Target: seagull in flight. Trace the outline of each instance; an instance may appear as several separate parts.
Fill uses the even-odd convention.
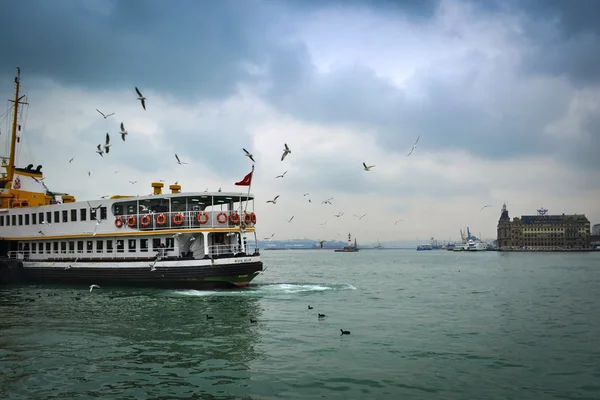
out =
[[[329,198],[329,199],[322,201],[321,204],[330,204],[330,205],[332,204],[331,201],[333,198]]]
[[[275,196],[273,200],[268,200],[267,203],[271,203],[276,204],[277,200],[280,196],[281,195],[276,195],[278,196]]]
[[[135,87],[135,89],[138,95],[138,97],[137,99],[141,101],[141,104],[145,111],[146,109],[145,102],[146,98],[145,98],[137,87]]]
[[[417,139],[409,153],[408,152],[407,156],[410,156],[417,147],[417,144],[420,138],[420,134]]]
[[[286,143],[285,145],[284,143],[284,147],[283,154],[281,160],[282,161],[284,160],[287,155],[291,153],[291,151]]]
[[[396,225],[400,222],[405,222],[401,219],[396,221],[395,220],[395,225]]]
[[[306,196],[310,194],[311,193],[304,193],[303,196]]]
[[[101,144],[98,144],[96,152],[97,153],[102,157],[103,157],[103,153],[102,146]],[[88,172],[88,177],[90,174],[88,170]]]
[[[243,149],[244,153],[245,151],[245,156],[249,157],[248,158],[254,162],[255,162],[255,161],[252,154],[249,152],[244,148]]]
[[[128,181],[132,184],[133,184],[137,183],[137,179],[136,181]]]
[[[491,207],[491,205],[487,205],[483,206],[480,210],[481,211],[486,208],[489,207]]]
[[[178,164],[181,165],[187,164],[187,162],[182,162],[179,158],[177,154],[175,154],[176,159]]]
[[[370,171],[371,169],[371,168],[375,167],[375,165],[367,166],[365,162],[363,162],[363,166],[365,171]]]
[[[288,171],[286,170],[284,173],[275,177],[276,179],[279,178],[283,178]]]
[[[322,223],[319,224],[322,226],[326,225],[327,221],[326,221]]]
[[[74,159],[75,158],[71,158],[69,161],[69,163],[73,163],[72,162]]]
[[[109,133],[106,133],[106,138],[104,147],[104,151],[107,155],[109,153],[109,149],[111,146],[110,142],[110,138]]]
[[[275,234],[274,233],[269,237],[264,238],[264,240],[266,240],[271,241]]]
[[[91,171],[86,172],[88,173],[88,176],[91,176]]]
[[[339,218],[339,217],[343,216],[344,213],[342,212],[337,213],[339,214],[334,215],[334,216]]]
[[[359,216],[355,214],[353,215],[356,217],[360,220],[367,215],[366,213],[364,214],[360,216]]]
[[[288,223],[291,223],[292,219],[293,221],[294,216],[292,216],[288,221]]]
[[[110,116],[114,115],[114,112],[106,115],[102,112],[100,110],[96,109],[96,111],[100,113],[104,118],[105,119],[106,119]]]
[[[125,138],[128,133],[125,129],[124,127],[124,123],[122,122],[121,121],[120,128],[120,134],[122,138],[123,141],[125,141]]]
[[[90,287],[90,293],[92,292],[94,288],[99,288],[101,287],[95,284],[92,284]]]

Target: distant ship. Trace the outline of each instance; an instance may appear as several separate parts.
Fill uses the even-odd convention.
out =
[[[378,245],[374,247],[374,249],[378,249],[379,250],[384,249],[386,248],[382,246],[379,240],[378,241]]]
[[[348,245],[342,248],[343,249],[337,249],[333,251],[336,252],[358,252],[359,250],[359,248],[357,246],[356,238],[353,245],[351,239],[351,235],[349,232],[348,237]]]

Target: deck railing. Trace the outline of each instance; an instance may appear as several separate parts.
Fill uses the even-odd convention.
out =
[[[183,211],[179,212],[149,213],[131,214],[116,216],[114,222],[116,226],[121,225],[123,229],[136,229],[144,231],[152,230],[175,229],[206,228],[254,227],[256,220],[256,216],[253,212],[241,213],[238,211],[211,211],[207,212],[197,211]]]

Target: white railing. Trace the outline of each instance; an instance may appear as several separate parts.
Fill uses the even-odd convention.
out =
[[[256,215],[248,211],[245,215],[243,212],[235,211],[230,212],[224,211],[211,211],[207,212],[197,211],[183,211],[179,212],[150,213],[130,214],[115,217],[114,225],[132,229],[147,230],[180,229],[201,228],[220,228],[249,227],[254,227],[256,219]]]
[[[208,246],[209,250],[209,256],[217,256],[234,255],[238,254],[242,252],[242,247],[237,244],[221,244],[217,245]]]

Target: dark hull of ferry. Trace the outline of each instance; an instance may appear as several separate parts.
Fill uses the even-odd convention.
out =
[[[116,268],[88,267],[67,269],[54,267],[50,268],[24,268],[24,277],[27,282],[48,283],[83,284],[87,286],[93,284],[109,286],[125,286],[184,289],[206,289],[244,287],[263,270],[263,263],[259,262],[243,263],[231,265],[207,266],[180,266],[172,267],[166,266],[156,267],[156,271],[150,271],[150,268]]]

